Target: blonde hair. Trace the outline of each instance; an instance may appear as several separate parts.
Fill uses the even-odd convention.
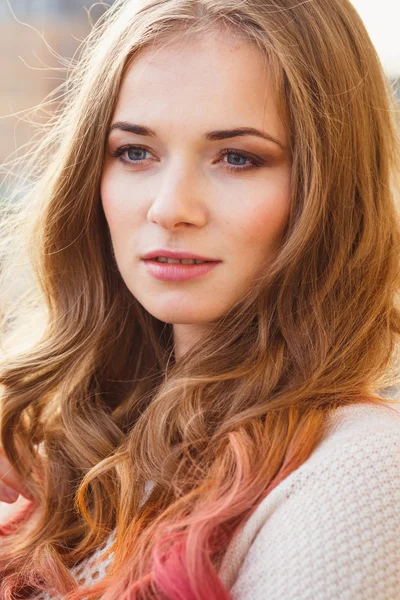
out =
[[[377,392],[382,387],[397,383],[399,335],[400,221],[397,203],[399,147],[391,91],[363,23],[348,0],[249,0],[245,3],[228,0],[117,0],[93,29],[64,90],[64,103],[46,126],[46,134],[29,157],[31,185],[21,201],[6,209],[12,213],[11,237],[19,248],[26,237],[36,283],[28,303],[3,301],[5,348],[1,369],[1,446],[35,498],[25,513],[3,530],[0,561],[0,596],[54,588],[67,599],[165,598],[230,599],[216,570],[231,539],[269,492],[307,459],[324,436],[329,412],[341,406],[357,403],[388,404]],[[156,320],[129,292],[116,266],[99,193],[105,140],[124,72],[142,49],[166,43],[174,36],[218,34],[223,28],[263,52],[282,102],[281,113],[290,134],[292,164],[290,213],[279,252],[258,282],[178,363],[174,359],[171,325]],[[115,527],[114,560],[106,579],[78,591],[68,569],[99,547]],[[38,322],[40,331],[27,347],[16,349],[19,338]],[[4,291],[16,272],[11,253],[3,280]],[[146,481],[155,483],[149,497],[142,503]]]

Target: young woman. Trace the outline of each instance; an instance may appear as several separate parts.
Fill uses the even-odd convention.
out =
[[[64,102],[28,160],[29,185],[24,196],[8,206],[7,233],[20,249],[26,239],[31,266],[23,285],[32,294],[25,301],[10,293],[19,253],[11,252],[3,276],[4,337],[1,376],[2,482],[32,497],[4,527],[0,541],[0,598],[229,600],[387,599],[400,597],[400,420],[398,400],[384,398],[383,387],[395,384],[399,342],[400,223],[397,198],[398,139],[390,90],[363,24],[348,0],[247,0],[126,0],[117,2],[94,29],[64,91]]]

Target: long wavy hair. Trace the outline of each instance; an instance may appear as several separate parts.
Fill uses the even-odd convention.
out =
[[[227,600],[232,597],[217,575],[229,542],[267,495],[307,459],[326,434],[329,413],[342,406],[359,403],[388,404],[381,388],[398,383],[400,320],[400,220],[398,194],[399,139],[392,91],[362,21],[348,0],[246,0],[117,0],[94,26],[58,95],[63,101],[34,141],[19,170],[29,173],[17,198],[5,204],[3,220],[2,278],[1,447],[34,498],[20,515],[1,530],[0,598],[25,598],[40,590],[55,590],[68,600],[121,599]],[[212,32],[232,34],[263,52],[280,99],[280,112],[289,133],[292,160],[290,212],[277,255],[246,295],[182,358],[175,360],[171,326],[156,319],[131,295],[116,266],[99,192],[106,136],[125,71],[142,49],[166,44],[175,36],[190,38]],[[115,529],[114,558],[105,579],[79,590],[68,570],[98,549]],[[145,484],[154,483],[144,502]]]

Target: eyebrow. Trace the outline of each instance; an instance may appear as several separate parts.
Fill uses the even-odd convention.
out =
[[[286,150],[285,146],[278,140],[269,134],[252,127],[238,127],[238,128],[223,130],[217,130],[206,133],[203,136],[205,140],[210,142],[222,140],[235,137],[246,136],[256,136],[276,144],[284,150]],[[112,124],[108,132],[107,137],[115,130],[118,130],[144,136],[157,137],[156,132],[150,128],[146,126],[131,123],[124,121],[119,121]]]

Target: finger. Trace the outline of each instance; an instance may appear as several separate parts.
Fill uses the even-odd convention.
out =
[[[15,489],[18,493],[22,495],[31,499],[30,495],[14,470],[5,456],[0,453],[0,479],[7,487]]]
[[[0,501],[2,502],[13,503],[18,499],[19,495],[18,491],[12,488],[7,486],[2,483],[1,485],[0,483]]]

